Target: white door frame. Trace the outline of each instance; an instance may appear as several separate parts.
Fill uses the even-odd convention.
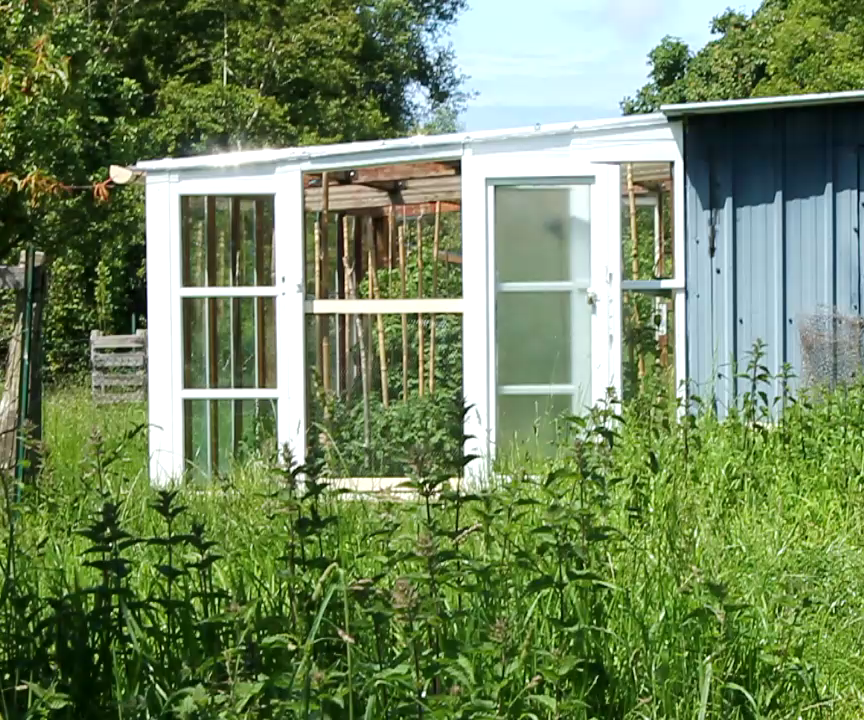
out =
[[[488,473],[494,453],[497,424],[497,371],[495,310],[497,289],[495,275],[494,232],[494,190],[498,185],[591,182],[591,291],[598,297],[592,325],[592,394],[595,402],[603,399],[609,387],[621,393],[621,316],[620,167],[616,164],[584,162],[568,149],[557,153],[510,153],[490,156],[474,155],[463,165],[463,266],[465,311],[464,344],[466,401],[473,407],[466,418],[467,453],[486,459],[474,468],[482,475]]]

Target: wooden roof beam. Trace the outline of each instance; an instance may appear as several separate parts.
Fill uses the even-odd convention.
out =
[[[428,162],[391,165],[375,167],[359,168],[349,172],[349,177],[352,182],[357,184],[387,182],[425,178],[454,176],[460,173],[459,163]]]
[[[333,171],[329,173],[331,185],[351,183],[360,184],[384,183],[425,178],[444,177],[459,175],[461,171],[460,162],[418,162],[359,168],[343,171]],[[304,179],[304,187],[320,187],[322,176],[318,173],[306,173]]]
[[[461,176],[444,177],[409,180],[402,182],[400,189],[394,193],[370,187],[354,185],[333,185],[329,187],[329,210],[334,212],[339,211],[355,211],[388,207],[392,205],[414,205],[438,201],[447,202],[459,202],[461,198]],[[322,188],[308,188],[305,192],[305,208],[309,211],[318,211],[322,210],[323,194]]]

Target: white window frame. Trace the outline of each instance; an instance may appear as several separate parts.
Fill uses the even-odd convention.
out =
[[[591,203],[591,291],[597,295],[597,308],[592,327],[592,391],[595,401],[603,397],[607,388],[620,386],[621,341],[620,288],[620,168],[616,165],[590,162],[566,148],[554,152],[532,151],[472,156],[463,166],[463,272],[466,279],[463,294],[466,309],[464,349],[465,359],[465,390],[472,407],[466,420],[466,434],[472,437],[467,451],[485,460],[471,468],[471,474],[487,475],[494,457],[497,428],[497,363],[495,341],[495,304],[496,294],[494,244],[494,188],[499,185],[555,183],[568,184],[593,179]],[[599,243],[599,237],[618,238],[618,242]],[[543,393],[554,389],[544,385]],[[567,281],[567,290],[575,286]]]
[[[184,400],[224,399],[277,400],[277,438],[280,448],[288,445],[302,463],[305,452],[305,425],[305,359],[303,351],[302,228],[302,175],[298,169],[269,168],[264,173],[249,167],[247,174],[216,175],[217,170],[204,173],[171,173],[148,178],[148,266],[167,269],[168,288],[152,269],[148,273],[148,320],[150,343],[149,401],[151,423],[161,426],[151,431],[151,476],[159,483],[182,477],[185,472]],[[276,302],[276,387],[269,389],[188,389],[183,387],[184,372],[182,306],[183,298],[225,298],[273,297]],[[182,287],[182,232],[180,210],[183,196],[274,196],[274,285],[249,287]]]

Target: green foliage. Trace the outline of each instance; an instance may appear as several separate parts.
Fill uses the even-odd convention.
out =
[[[713,19],[712,31],[717,37],[696,53],[678,38],[666,37],[649,55],[649,82],[632,97],[625,98],[621,106],[626,114],[655,111],[662,103],[687,102],[860,89],[864,84],[864,64],[860,61],[864,48],[864,21],[857,3],[846,0],[764,0],[751,16],[729,10]]]
[[[343,393],[325,396],[318,377],[313,377],[309,435],[311,457],[325,468],[328,475],[343,477],[401,477],[415,474],[418,461],[424,461],[428,472],[456,473],[460,465],[463,444],[462,365],[462,317],[457,315],[436,316],[435,322],[435,394],[428,394],[432,317],[424,316],[422,325],[415,315],[407,319],[408,360],[405,366],[408,395],[403,397],[403,372],[402,318],[398,315],[383,315],[384,349],[387,360],[387,383],[390,406],[385,408],[382,400],[379,337],[374,316],[366,316],[364,329],[369,367],[370,428],[368,445],[366,440],[362,380],[359,374]],[[437,272],[437,297],[451,298],[463,295],[461,265],[439,261]],[[423,296],[431,297],[435,274],[431,222],[423,220]],[[401,297],[401,276],[397,261],[393,269],[381,268],[377,273],[379,294],[382,299]],[[458,215],[441,217],[440,249],[459,252],[461,233]],[[409,247],[406,262],[406,297],[418,297],[420,273],[416,247]],[[421,327],[424,338],[424,379],[422,396],[420,390],[419,357]],[[358,297],[369,297],[368,274],[358,288]],[[311,368],[315,366],[314,331],[306,337],[314,345],[308,361]],[[359,343],[349,350],[354,362],[359,362]],[[331,346],[336,347],[335,338],[331,338]],[[409,233],[417,227],[412,223]]]
[[[504,718],[779,718],[819,716],[848,720],[861,716],[860,622],[864,609],[857,587],[862,571],[862,454],[864,387],[791,404],[778,425],[763,426],[765,376],[756,355],[747,371],[754,390],[740,412],[721,424],[711,414],[676,423],[674,400],[644,392],[615,418],[608,407],[574,423],[556,461],[529,474],[518,469],[484,487],[450,486],[433,473],[418,473],[405,498],[345,498],[310,477],[303,483],[289,469],[239,471],[226,485],[152,489],[140,478],[147,461],[144,437],[133,433],[138,408],[115,409],[109,420],[88,409],[83,393],[53,395],[48,405],[46,442],[52,450],[38,486],[27,490],[0,544],[4,583],[0,603],[0,663],[3,718]],[[87,442],[93,422],[103,429]]]
[[[17,262],[17,252],[30,239],[56,264],[45,326],[49,371],[69,371],[85,357],[90,329],[129,333],[133,315],[145,315],[143,193],[138,188],[116,188],[105,203],[89,188],[106,178],[109,164],[131,165],[141,158],[245,148],[387,137],[404,134],[429,119],[446,122],[463,100],[452,54],[440,38],[464,6],[464,0],[375,0],[358,4],[355,0],[235,1],[191,0],[38,0],[0,0],[0,262]]]

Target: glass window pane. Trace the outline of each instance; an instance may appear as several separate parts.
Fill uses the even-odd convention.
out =
[[[195,474],[209,475],[215,472],[228,473],[234,463],[258,454],[271,458],[277,448],[276,439],[276,400],[185,400],[184,407],[185,441],[184,456],[189,470]]]
[[[590,277],[590,196],[591,188],[589,184],[576,184],[569,187],[512,187],[500,186],[495,189],[495,234],[496,278],[498,282],[587,281]],[[571,258],[575,269],[571,268]]]
[[[206,475],[210,473],[209,452],[210,439],[209,426],[209,400],[185,400],[184,405],[184,430],[185,442],[184,455],[188,469],[193,472]]]
[[[258,388],[277,388],[276,355],[276,322],[275,299],[258,298],[257,302],[258,308],[258,360],[259,364],[258,379]]]
[[[500,292],[497,297],[496,312],[498,385],[550,384],[569,384],[571,380],[571,349],[572,343],[571,292],[554,292],[510,293]],[[590,307],[586,304],[583,312],[590,313]],[[586,339],[590,345],[590,335]]]
[[[205,299],[191,298],[183,298],[182,303],[184,343],[184,388],[207,388],[207,312]]]
[[[266,456],[275,452],[277,448],[276,439],[276,400],[237,400],[236,405],[237,411],[235,415],[238,424],[235,428],[235,452],[239,453],[241,457],[256,453],[262,453]]]
[[[531,443],[543,454],[554,454],[554,447],[550,445],[556,440],[556,421],[563,415],[572,413],[572,398],[568,395],[551,395],[547,396],[527,395],[499,395],[497,399],[497,437],[498,453],[505,452],[515,444]]]
[[[215,219],[208,226],[208,233],[215,232],[215,239],[208,236],[208,253],[212,253],[212,257],[207,258],[211,261],[208,271],[208,285],[221,287],[232,286],[232,203],[230,198],[222,197],[215,198],[208,198],[208,213],[214,213]]]
[[[215,418],[215,434],[212,441],[211,456],[211,465],[213,469],[221,473],[226,473],[230,471],[232,462],[234,458],[234,406],[237,401],[231,400],[213,400],[211,404],[211,416]]]
[[[209,303],[209,309],[213,316],[211,320],[211,333],[215,333],[215,337],[211,337],[211,352],[216,363],[210,368],[211,387],[224,388],[231,388],[234,384],[234,378],[232,358],[233,335],[232,328],[232,298],[210,298]]]
[[[183,197],[181,201],[181,225],[182,242],[184,250],[183,257],[183,282],[185,286],[201,286],[205,284],[206,272],[206,206],[204,197]]]
[[[184,286],[271,286],[275,284],[273,257],[274,201],[272,196],[260,198],[234,196],[190,196],[181,198],[181,218],[184,272],[183,277]]]
[[[276,344],[275,297],[263,298],[184,298],[182,302],[184,342],[184,387],[192,389],[211,388],[276,388]]]

